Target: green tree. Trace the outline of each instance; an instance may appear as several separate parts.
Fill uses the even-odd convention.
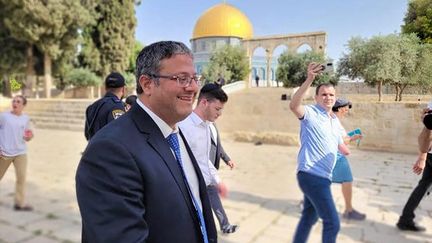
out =
[[[400,72],[399,79],[395,80],[391,82],[395,87],[396,93],[395,101],[401,101],[403,92],[407,86],[419,84],[419,79],[414,78],[418,63],[418,59],[420,49],[419,38],[415,34],[397,35],[396,42],[396,46],[399,51],[399,58]]]
[[[302,53],[294,53],[286,51],[278,58],[278,67],[276,71],[276,77],[278,81],[282,81],[284,87],[295,87],[299,86],[306,80],[307,74],[307,67],[310,62],[325,63],[325,59],[323,55],[310,51]],[[336,85],[338,80],[329,73],[324,73],[315,79],[313,84],[316,85],[322,83],[332,83]]]
[[[25,54],[23,50],[25,50],[26,45],[25,43],[15,39],[11,36],[10,32],[4,25],[3,21],[0,21],[0,44],[1,48],[0,63],[0,85],[3,95],[7,97],[12,97],[12,91],[10,81],[11,77],[18,73],[25,71]],[[0,2],[0,16],[3,16],[3,9],[2,2]]]
[[[34,54],[36,49],[42,53],[43,57],[43,68],[45,76],[46,87],[51,86],[52,62],[61,56],[65,57],[69,53],[73,58],[73,51],[77,47],[79,35],[78,30],[80,28],[90,21],[90,16],[87,10],[81,5],[80,1],[59,0],[45,1],[38,1],[28,0],[14,1],[0,0],[0,4],[4,6],[4,22],[5,26],[10,32],[12,37],[22,42],[26,43],[26,52],[27,68],[26,72],[25,93],[31,93],[32,86],[35,82],[35,65]],[[50,94],[47,89],[46,94],[48,98]]]
[[[128,67],[126,71],[134,74],[136,70],[136,61],[137,57],[142,49],[144,48],[144,45],[140,42],[136,40],[135,39],[135,43],[133,48],[129,57],[129,62]]]
[[[365,80],[365,82],[373,86],[378,85],[379,102],[382,101],[382,88],[383,84],[395,80],[399,80],[400,69],[399,60],[399,52],[395,45],[394,39],[392,37],[378,36],[373,36],[370,40],[358,38],[352,38],[348,43],[349,54],[344,53],[338,65],[338,76],[346,75],[351,78],[361,78]]]
[[[83,31],[82,35],[84,40],[79,60],[83,66],[89,68],[100,76],[104,77],[112,71],[122,72],[128,68],[130,55],[134,46],[134,34],[136,25],[135,12],[135,5],[136,1],[129,0],[123,1],[88,1],[87,6],[95,20],[94,24],[86,27]]]
[[[405,24],[402,27],[402,33],[415,33],[424,43],[428,43],[432,44],[432,0],[410,0],[408,4],[408,9],[404,19]]]
[[[87,69],[81,68],[75,68],[77,69],[73,69],[69,72],[67,74],[65,77],[65,86],[84,87],[95,86],[100,84],[100,79],[96,74],[91,71]]]
[[[215,81],[221,76],[229,83],[234,81],[245,80],[248,75],[250,70],[249,63],[247,57],[246,52],[241,46],[237,46],[226,45],[220,48],[219,48],[211,55],[209,63],[204,69],[203,75],[207,81]]]
[[[421,87],[423,87],[426,89],[431,90],[432,88],[432,44],[424,44],[419,47],[419,53],[416,64],[415,71],[414,71],[412,76],[411,77],[414,81],[417,84]]]
[[[350,40],[347,45],[349,52],[341,57],[338,67],[338,76],[345,75],[353,79],[358,78],[364,79],[365,82],[373,86],[378,85],[378,100],[382,102],[382,88],[385,83],[390,84],[395,86],[396,94],[395,100],[402,101],[402,94],[405,88],[409,85],[415,85],[419,82],[419,78],[414,78],[419,65],[418,56],[420,52],[418,39],[414,34],[408,35],[391,34],[384,36],[375,36],[369,39],[364,39],[357,37]]]

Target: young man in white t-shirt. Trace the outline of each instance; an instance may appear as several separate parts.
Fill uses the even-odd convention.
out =
[[[33,132],[30,126],[30,118],[25,114],[23,114],[23,110],[27,102],[26,97],[20,95],[13,97],[12,104],[12,110],[10,111],[0,113],[0,181],[11,163],[13,163],[16,171],[16,188],[14,209],[18,211],[30,211],[34,209],[29,205],[25,204],[25,188],[27,164],[27,149],[26,142],[30,141],[33,137]]]

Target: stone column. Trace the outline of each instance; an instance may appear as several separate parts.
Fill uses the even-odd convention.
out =
[[[272,51],[271,53],[269,49],[264,50],[266,51],[266,71],[267,75],[266,73],[267,79],[267,87],[271,87],[271,74],[270,76],[271,65]]]

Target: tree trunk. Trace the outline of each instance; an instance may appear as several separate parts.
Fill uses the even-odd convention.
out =
[[[400,85],[399,84],[395,84],[396,95],[395,96],[395,101],[398,101],[400,90]]]
[[[45,97],[47,98],[51,98],[52,77],[51,75],[52,61],[51,57],[46,53],[44,55],[44,85]]]
[[[11,83],[10,85],[9,76],[5,74],[3,76],[3,81],[2,79],[3,84],[3,88],[2,93],[4,97],[8,97],[12,98]]]
[[[398,101],[402,101],[402,94],[405,89],[406,88],[408,84],[404,84],[406,85],[402,85],[402,86],[399,93],[399,97],[397,98],[399,98]]]
[[[27,97],[32,97],[33,95],[32,89],[36,79],[34,64],[33,46],[34,45],[30,44],[27,46],[26,55],[26,80],[24,84],[23,91],[23,95]]]
[[[379,81],[378,84],[378,90],[379,98],[379,102],[382,102],[383,101],[382,92],[382,81]]]

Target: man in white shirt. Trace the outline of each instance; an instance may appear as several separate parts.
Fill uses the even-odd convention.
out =
[[[28,116],[22,112],[27,102],[26,98],[21,95],[13,97],[12,104],[12,110],[0,114],[0,181],[12,162],[16,172],[16,188],[14,209],[18,211],[30,211],[34,209],[29,205],[25,204],[25,189],[27,165],[27,149],[26,142],[30,141],[33,137],[33,133],[30,126],[30,120]]]
[[[198,99],[198,104],[194,110],[186,119],[179,123],[180,130],[182,131],[197,161],[203,175],[207,188],[207,190],[212,208],[216,215],[223,233],[234,233],[238,226],[230,224],[223,207],[218,193],[223,197],[225,197],[227,193],[227,188],[224,183],[221,182],[214,164],[210,159],[211,139],[211,133],[210,124],[216,120],[221,115],[224,105],[227,101],[228,97],[224,91],[216,84],[205,84],[201,90]]]

